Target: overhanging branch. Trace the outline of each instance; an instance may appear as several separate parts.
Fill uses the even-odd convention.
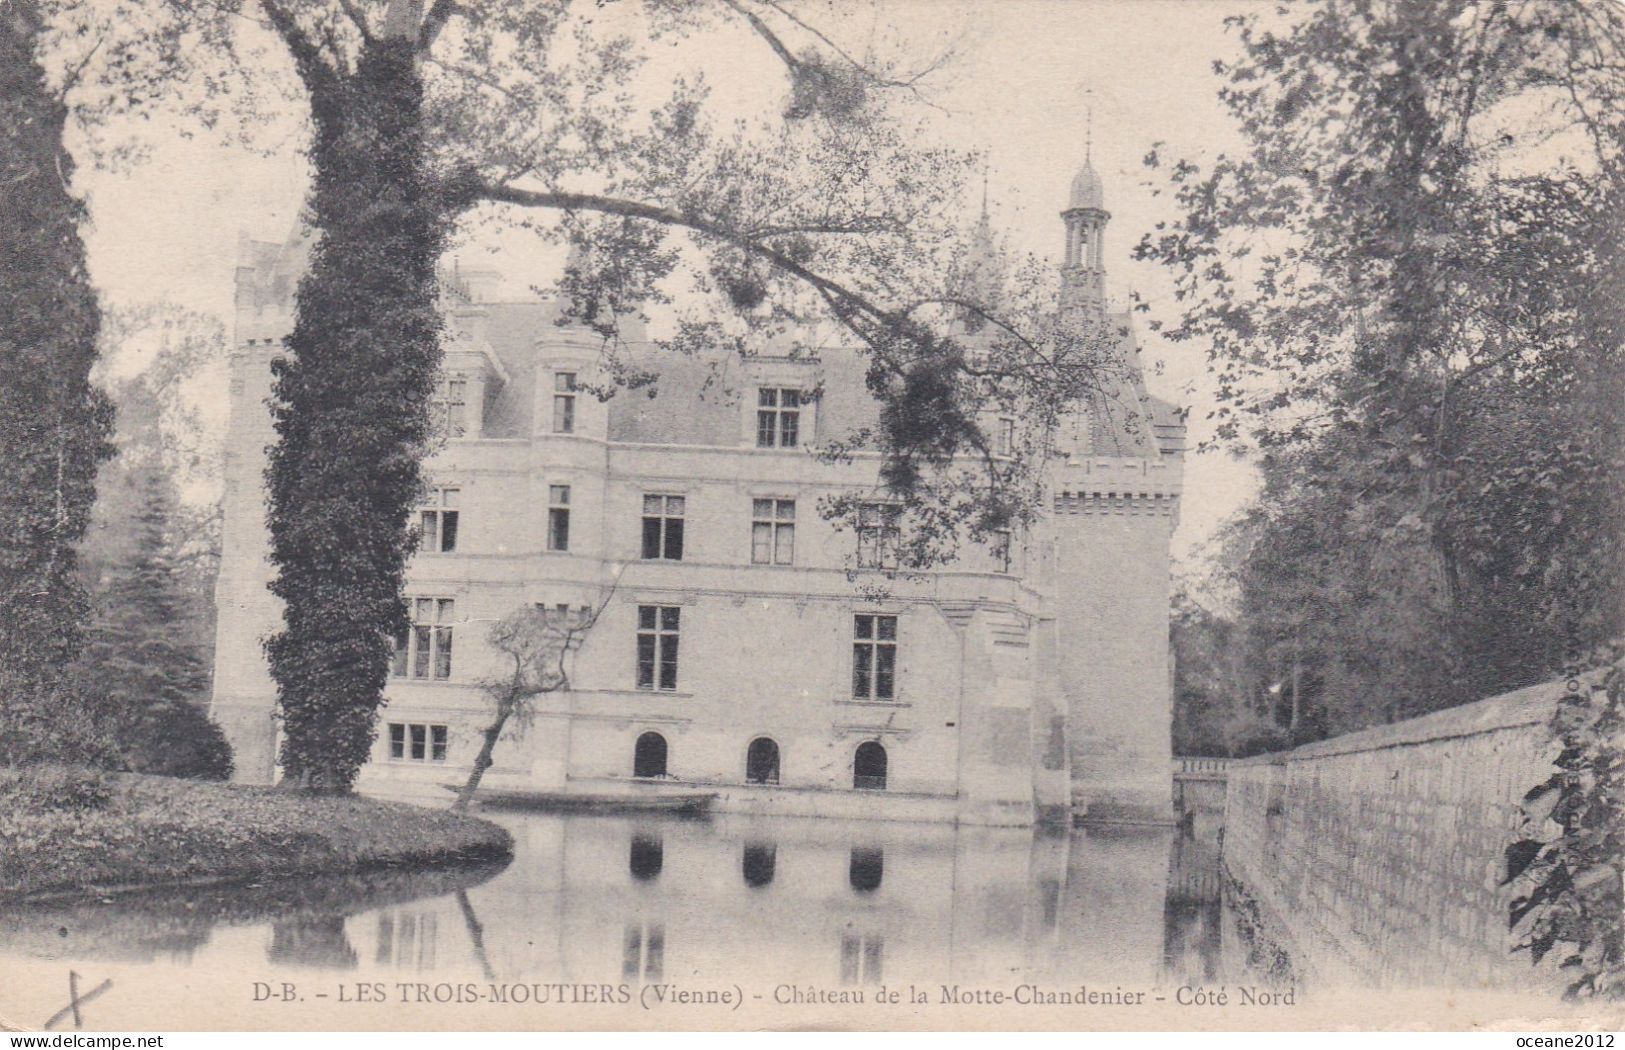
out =
[[[429,49],[450,19],[459,9],[458,4],[451,0],[435,0],[427,14],[419,31],[416,48],[421,52]]]
[[[903,321],[896,314],[837,281],[818,273],[772,246],[714,221],[667,207],[593,194],[558,191],[538,191],[480,181],[471,193],[477,199],[520,206],[598,212],[688,229],[724,242],[767,261],[780,270],[811,286],[836,308],[835,313],[851,328],[853,315],[861,315],[889,330],[898,330]]]

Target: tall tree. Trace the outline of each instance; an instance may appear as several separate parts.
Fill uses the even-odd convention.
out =
[[[133,485],[143,500],[134,524],[131,551],[111,565],[97,597],[96,616],[80,666],[82,681],[78,692],[94,707],[97,720],[113,744],[121,767],[144,773],[226,779],[233,765],[228,743],[205,713],[209,675],[203,656],[185,629],[186,596],[181,589],[170,534],[176,519],[172,480],[161,467],[149,464],[137,469]]]
[[[39,53],[45,25],[36,0],[13,0],[0,9],[0,221],[0,532],[7,540],[0,547],[0,724],[0,761],[44,757],[78,749],[81,722],[63,675],[82,645],[87,601],[75,573],[75,546],[89,522],[97,464],[110,453],[111,408],[88,379],[97,354],[98,305],[87,278],[81,232],[85,208],[69,189],[74,166],[62,143],[68,108],[47,81]]]
[[[416,24],[365,34],[353,70],[335,68],[274,3],[266,8],[287,39],[311,98],[313,183],[308,212],[318,234],[308,271],[299,284],[295,327],[286,342],[290,354],[275,363],[274,418],[278,439],[267,469],[271,558],[278,571],[270,589],[285,603],[285,628],[266,642],[272,675],[278,683],[283,731],[281,759],[286,781],[309,790],[347,792],[374,739],[378,701],[386,684],[391,639],[408,627],[400,590],[413,539],[407,518],[423,484],[418,467],[430,436],[428,406],[440,363],[437,267],[453,212],[428,158]]]
[[[175,575],[180,621],[173,625],[206,658],[213,644],[215,580],[219,561],[223,458],[220,449],[222,420],[199,410],[224,391],[226,345],[224,329],[218,320],[162,302],[106,310],[103,317],[100,361],[92,379],[107,392],[116,410],[115,458],[103,464],[98,474],[96,501],[89,529],[78,550],[79,573],[96,601],[118,565],[129,560],[142,533],[139,523],[149,506],[148,474],[155,469],[171,481],[163,557]]]
[[[1281,747],[1289,739],[1267,707],[1269,683],[1258,681],[1246,658],[1246,634],[1233,617],[1208,608],[1181,587],[1173,595],[1170,623],[1170,641],[1174,662],[1173,709],[1173,746],[1177,755],[1240,757]]]
[[[1625,568],[1625,452],[1617,408],[1624,373],[1622,303],[1611,293],[1621,269],[1625,131],[1614,117],[1625,100],[1625,18],[1616,6],[1537,0],[1504,3],[1308,0],[1232,19],[1242,55],[1218,67],[1226,82],[1220,93],[1248,142],[1244,153],[1166,169],[1181,217],[1145,238],[1138,253],[1171,268],[1181,308],[1167,334],[1206,345],[1219,384],[1218,439],[1264,452],[1265,494],[1251,516],[1255,571],[1242,574],[1255,636],[1275,638],[1269,661],[1315,665],[1336,729],[1456,703],[1551,674],[1564,654],[1625,630],[1625,598],[1616,584]]]

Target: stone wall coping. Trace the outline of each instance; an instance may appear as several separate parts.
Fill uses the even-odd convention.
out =
[[[1545,723],[1566,691],[1565,680],[1551,680],[1501,695],[1419,716],[1399,722],[1356,731],[1286,751],[1272,752],[1230,761],[1232,766],[1270,765],[1463,737]],[[1589,672],[1578,677],[1583,684],[1599,680],[1602,672]]]

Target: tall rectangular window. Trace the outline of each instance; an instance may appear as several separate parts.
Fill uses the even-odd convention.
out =
[[[571,488],[567,485],[549,485],[549,495],[547,549],[551,551],[569,551]]]
[[[388,726],[390,742],[390,759],[395,760],[426,762],[446,762],[448,746],[448,727],[442,724],[406,723],[390,722]]]
[[[455,488],[439,488],[434,491],[425,509],[420,512],[420,535],[419,550],[432,553],[450,553],[456,551],[459,522],[458,506],[460,490]]]
[[[894,504],[880,503],[860,504],[858,515],[858,568],[892,569],[897,567],[900,507]]]
[[[638,612],[636,683],[639,689],[675,690],[677,686],[680,607],[639,605]]]
[[[576,373],[571,372],[555,372],[554,377],[553,420],[553,429],[555,433],[570,434],[575,432]]]
[[[800,392],[792,388],[759,388],[757,423],[757,446],[765,448],[779,447],[786,448],[796,447],[799,443],[799,422],[801,402]]]
[[[683,555],[684,533],[685,497],[672,495],[644,495],[643,500],[642,537],[642,559],[681,560]]]
[[[793,565],[795,536],[795,501],[782,499],[754,499],[752,506],[752,562],[757,564]]]
[[[994,451],[996,455],[1008,456],[1013,453],[1015,442],[1015,419],[1007,417],[1003,417],[998,420],[998,427],[995,438],[995,446]]]
[[[422,679],[448,679],[451,671],[455,601],[448,598],[414,598],[410,600],[411,623],[403,635],[396,637],[392,672],[393,676]]]
[[[889,700],[894,698],[897,645],[897,616],[891,615],[857,614],[854,621],[853,662],[853,694],[856,699]]]
[[[458,373],[443,377],[431,406],[433,423],[446,438],[459,438],[465,435],[467,428],[467,379]]]

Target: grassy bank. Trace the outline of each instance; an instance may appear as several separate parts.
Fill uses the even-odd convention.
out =
[[[263,788],[54,767],[0,771],[0,901],[67,893],[99,892],[202,880],[334,874],[506,857],[513,846],[508,832],[485,820],[406,805],[358,798],[307,797]]]

